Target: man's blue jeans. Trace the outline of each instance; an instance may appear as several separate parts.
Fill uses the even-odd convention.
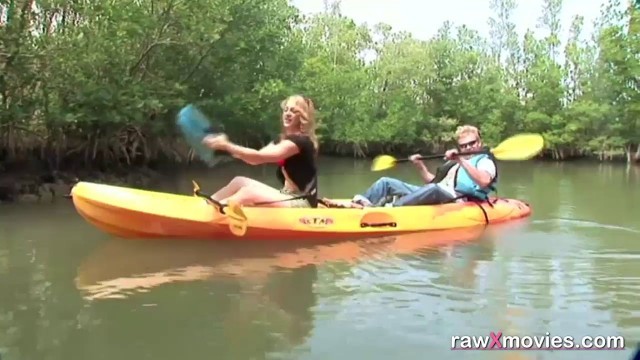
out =
[[[392,196],[399,197],[393,204],[393,206],[422,205],[437,204],[453,201],[454,197],[439,186],[435,184],[428,184],[421,186],[410,184],[397,179],[386,177],[382,177],[375,182],[362,196],[368,199],[375,206],[383,205],[382,202],[388,197]]]

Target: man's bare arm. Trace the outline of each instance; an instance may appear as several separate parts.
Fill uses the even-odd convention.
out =
[[[418,171],[420,176],[423,180],[425,184],[430,183],[435,177],[435,175],[430,172],[426,166],[421,160],[420,162],[416,163],[414,163]]]

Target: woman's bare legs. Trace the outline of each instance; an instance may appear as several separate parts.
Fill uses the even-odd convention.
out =
[[[274,203],[259,205],[265,207],[287,207],[289,206],[287,201],[283,201],[291,198],[294,196],[280,193],[277,189],[270,189],[273,191],[266,191],[262,189],[250,186],[241,189],[235,194],[223,201],[225,202],[234,201],[241,205],[251,205],[260,202],[265,202],[280,201]]]
[[[285,200],[294,197],[293,195],[282,194],[279,190],[253,179],[241,176],[236,176],[228,184],[211,196],[212,199],[225,204],[231,199],[241,205],[249,205],[253,203]],[[288,205],[286,201],[264,205],[272,207],[287,207]]]
[[[240,176],[236,176],[225,186],[223,187],[211,196],[211,199],[215,200],[219,202],[223,199],[225,199],[233,195],[243,187],[249,185],[253,182],[258,182],[254,180],[246,177]]]
[[[260,183],[256,181],[256,182],[241,188],[236,193],[229,197],[221,201],[224,203],[228,203],[229,201],[233,201],[241,205],[251,205],[260,202],[265,202],[280,201],[275,203],[260,205],[266,207],[288,207],[289,205],[288,201],[282,201],[296,197],[293,195],[283,194],[278,190],[271,187],[265,184]]]

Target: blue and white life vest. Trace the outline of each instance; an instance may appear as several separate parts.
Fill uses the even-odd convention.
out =
[[[483,188],[476,183],[462,166],[459,166],[456,171],[454,186],[455,191],[461,194],[471,197],[487,201],[489,193],[496,190],[495,185],[497,182],[497,168],[496,171],[496,175],[488,186]],[[468,161],[472,164],[471,165],[477,168],[478,163],[483,159],[488,158],[492,161],[495,161],[487,154],[473,155]]]

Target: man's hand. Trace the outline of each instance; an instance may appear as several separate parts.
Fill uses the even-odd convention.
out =
[[[409,159],[416,167],[421,177],[425,183],[425,184],[430,182],[435,176],[436,175],[431,174],[428,169],[424,163],[421,159],[422,156],[419,154],[414,154],[409,157]]]
[[[457,149],[449,149],[445,154],[445,159],[449,160],[458,161],[458,163],[461,158],[458,155],[459,153]]]
[[[414,165],[418,165],[423,164],[421,158],[420,160],[421,156],[420,154],[414,154],[410,156],[409,159]]]

